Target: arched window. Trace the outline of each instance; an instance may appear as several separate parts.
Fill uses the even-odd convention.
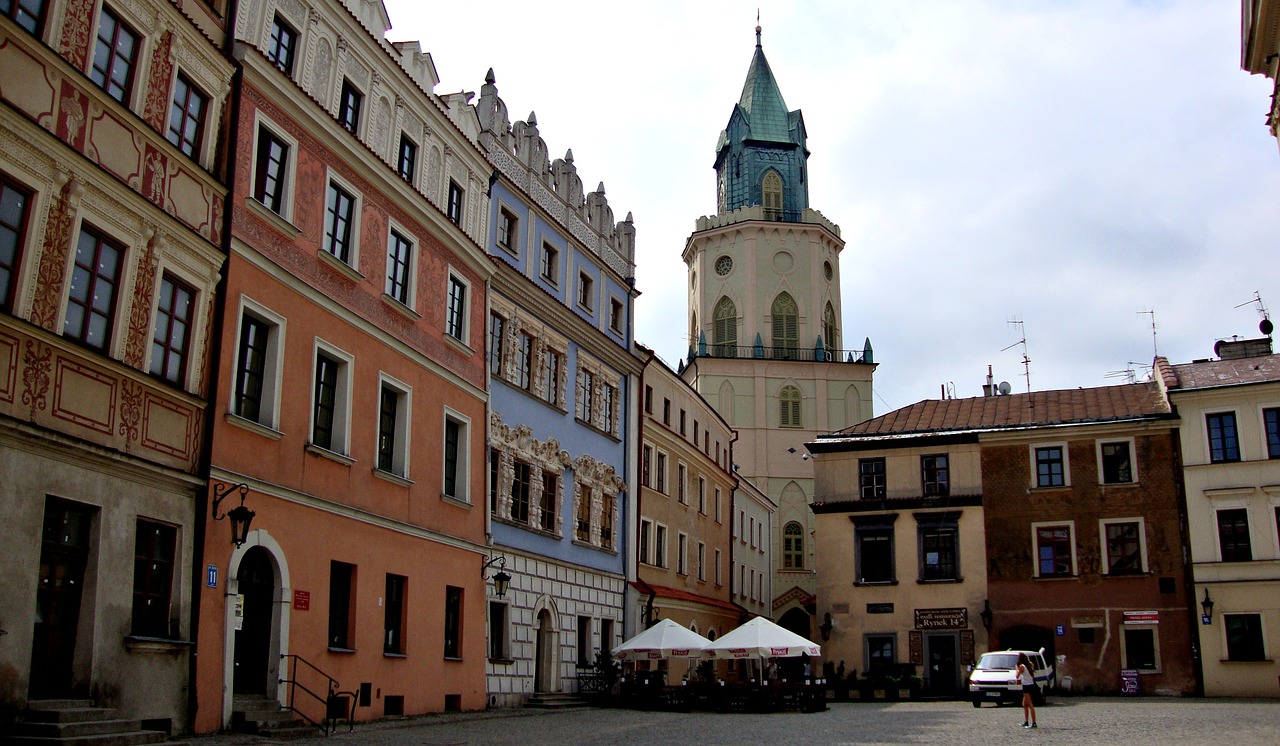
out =
[[[789,385],[782,388],[779,394],[780,420],[780,427],[798,428],[802,426],[801,419],[801,392],[794,386]]]
[[[804,569],[804,549],[803,528],[799,523],[794,521],[786,524],[783,534],[783,551],[784,569]]]
[[[728,297],[723,297],[717,304],[714,310],[713,322],[714,356],[719,357],[735,357],[737,344],[736,306]]]
[[[765,174],[762,183],[762,201],[766,219],[776,220],[781,218],[783,209],[783,183],[778,173],[772,170]]]
[[[771,311],[773,358],[778,359],[795,359],[799,337],[798,328],[798,306],[792,297],[784,291],[774,300]]]
[[[823,318],[823,343],[827,351],[829,352],[838,348],[835,312],[830,302],[827,302]]]
[[[697,346],[699,342],[698,335],[698,328],[696,311],[690,314],[689,335],[689,346]]]

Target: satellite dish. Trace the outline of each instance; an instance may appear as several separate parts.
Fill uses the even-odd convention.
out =
[[[1269,318],[1264,317],[1264,319],[1260,322],[1259,327],[1262,334],[1270,336],[1274,330],[1274,326]]]
[[[1002,381],[998,386],[998,390],[1000,395],[1009,395],[1011,391],[1011,385],[1006,381]]]

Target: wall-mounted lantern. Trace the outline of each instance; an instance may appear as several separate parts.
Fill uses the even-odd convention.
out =
[[[232,485],[221,484],[214,487],[214,501],[212,505],[212,516],[214,520],[230,519],[232,534],[232,542],[238,549],[245,543],[251,522],[256,513],[246,507],[244,503],[248,490],[248,485],[244,483]],[[219,508],[222,501],[233,492],[239,492],[241,504],[225,513],[220,513]]]
[[[493,576],[494,586],[494,593],[496,597],[500,598],[504,597],[512,577],[503,570],[505,566],[505,556],[496,556],[498,557],[486,558],[482,565],[482,579],[488,580],[487,570],[491,567],[499,567],[498,572]]]

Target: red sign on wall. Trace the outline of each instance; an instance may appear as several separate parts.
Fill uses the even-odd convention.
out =
[[[293,609],[303,611],[309,610],[310,602],[310,592],[303,590],[294,590],[293,595]]]

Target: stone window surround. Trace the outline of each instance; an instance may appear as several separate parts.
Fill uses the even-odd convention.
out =
[[[579,349],[577,355],[577,367],[576,380],[585,371],[593,376],[595,394],[591,397],[591,408],[589,425],[615,439],[620,438],[621,408],[621,376]],[[606,429],[606,414],[604,410],[604,401],[603,390],[606,386],[613,389],[611,421],[613,427]],[[575,393],[579,387],[575,386]]]
[[[548,325],[530,316],[523,315],[516,306],[501,296],[490,294],[490,311],[504,318],[503,341],[503,358],[499,369],[495,375],[517,389],[525,390],[561,411],[566,411],[567,365],[569,344],[567,338],[555,331]],[[520,386],[516,368],[516,354],[520,333],[528,335],[533,341],[532,368],[530,372],[530,389],[524,389]],[[558,354],[561,362],[557,376],[558,382],[555,402],[548,401],[545,380],[548,350]]]

